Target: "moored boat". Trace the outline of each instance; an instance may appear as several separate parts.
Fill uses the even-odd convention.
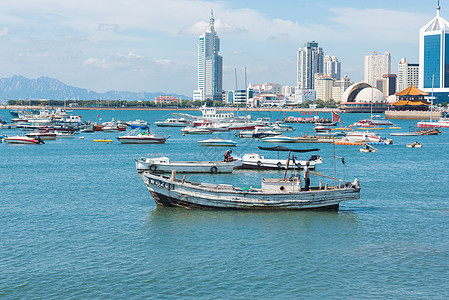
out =
[[[148,129],[148,131],[143,131],[139,129],[135,129],[130,132],[122,136],[118,137],[117,136],[117,140],[123,144],[158,144],[165,143],[168,138],[168,137],[161,136],[153,134],[151,134]]]
[[[287,159],[276,159],[266,158],[257,153],[252,153],[243,155],[242,159],[242,165],[238,168],[245,169],[258,169],[262,170],[271,169],[285,169],[287,166]],[[322,164],[322,158],[318,155],[313,155],[307,160],[301,160],[294,157],[288,164],[288,169],[297,169],[304,168],[307,164],[309,169],[315,169],[316,164]],[[284,152],[288,151],[292,153],[305,153],[319,151],[319,149],[291,149],[284,147],[280,146],[272,147],[261,147],[257,147],[262,150],[273,151],[278,151],[276,152],[284,151]]]
[[[178,173],[213,173],[211,174],[220,173],[231,173],[236,165],[239,166],[242,162],[238,160],[230,161],[172,161],[167,157],[142,157],[135,160],[136,164],[136,168],[139,173],[145,171],[155,172],[162,173],[169,173],[174,170]]]
[[[422,145],[418,142],[412,142],[414,143],[410,143],[405,146],[408,148],[422,148]]]
[[[268,137],[262,138],[263,143],[264,142],[281,143],[295,143],[299,141],[295,138],[282,135],[277,135],[279,136]]]
[[[237,144],[237,142],[230,140],[225,140],[217,137],[206,140],[198,141],[199,144],[203,146],[236,146]]]
[[[14,137],[9,137],[3,138],[3,142],[4,142],[12,144],[42,144],[46,143],[43,141],[38,137],[34,138],[25,136],[12,136]]]
[[[36,131],[26,134],[27,137],[33,138],[40,137],[40,139],[45,140],[55,140],[56,138],[56,134],[55,132],[51,132],[47,130],[40,130]]]
[[[299,177],[295,176],[281,179],[261,179],[261,188],[240,188],[225,184],[196,183],[176,178],[175,172],[169,177],[144,171],[141,176],[157,205],[162,206],[170,206],[200,209],[229,209],[252,210],[299,210],[303,209],[338,210],[341,201],[360,199],[361,188],[357,179],[352,182],[343,182],[339,185],[331,186],[327,185],[314,186],[307,190],[301,188]]]
[[[186,127],[182,129],[181,128],[181,133],[182,131],[183,135],[188,134],[212,134],[212,131],[209,130],[201,127],[195,128],[197,127],[192,127],[188,126],[190,127]]]

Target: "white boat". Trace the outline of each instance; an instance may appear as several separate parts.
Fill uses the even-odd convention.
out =
[[[238,168],[247,169],[285,169],[287,165],[287,159],[272,159],[266,158],[257,153],[252,153],[243,155],[242,159],[242,165]],[[304,160],[294,159],[290,160],[288,165],[288,169],[298,169],[302,168],[308,164],[309,169],[315,169],[316,164],[322,164],[322,158],[318,155],[312,155],[308,160]],[[305,153],[310,152],[319,151],[319,149],[291,149],[280,146],[274,147],[261,147],[257,147],[262,150],[275,151],[289,151],[293,153]]]
[[[420,134],[417,132],[397,132],[393,133],[390,133],[390,136],[417,136]]]
[[[209,140],[198,141],[199,144],[203,146],[236,146],[237,144],[237,142],[230,140],[226,140],[216,137],[215,138],[207,139]]]
[[[34,138],[23,136],[12,136],[14,137],[9,137],[3,138],[3,142],[6,142],[12,144],[44,144],[44,140],[43,142],[39,137]]]
[[[198,128],[202,129],[206,129],[213,132],[222,132],[229,131],[229,125],[224,123],[214,123],[212,124],[204,124],[198,127]]]
[[[228,162],[222,161],[172,161],[167,157],[142,157],[138,159],[135,159],[136,164],[136,168],[139,173],[145,171],[155,172],[162,173],[170,173],[174,170],[178,173],[232,173],[234,167],[241,165],[241,160],[229,161]]]
[[[163,121],[156,121],[155,124],[159,127],[185,127],[193,123],[184,118],[178,118],[180,119],[173,118],[169,118]]]
[[[0,129],[15,129],[17,128],[17,124],[15,123],[0,123]]]
[[[370,145],[366,144],[364,147],[360,148],[360,152],[366,153],[375,152],[378,150]]]
[[[295,138],[290,137],[282,135],[278,135],[278,136],[262,138],[263,143],[264,142],[281,143],[295,143],[299,141]]]
[[[192,127],[188,126],[190,127],[186,127],[182,129],[181,128],[181,133],[182,131],[183,135],[188,134],[212,134],[212,131],[209,130],[201,127],[195,128],[197,127]]]
[[[290,132],[294,131],[294,128],[291,126],[279,123],[279,122],[274,123],[276,124],[271,125],[271,130],[281,132]]]
[[[165,143],[168,138],[168,137],[159,136],[154,134],[151,134],[148,129],[148,131],[143,131],[138,128],[133,130],[128,133],[117,138],[118,141],[123,144],[158,144]]]
[[[56,138],[73,138],[74,136],[74,132],[68,132],[58,131],[54,131],[55,135],[56,133]]]
[[[381,137],[377,136],[375,133],[369,132],[348,132],[345,137],[343,137],[341,141],[354,142],[354,143],[365,142],[372,142],[374,143],[379,142],[384,142]]]
[[[257,127],[253,130],[244,131],[240,131],[239,136],[241,138],[262,138],[272,136],[276,136],[281,135],[281,132],[279,132],[271,130],[267,130],[264,128]]]
[[[56,138],[56,133],[45,130],[40,130],[36,131],[26,134],[27,137],[33,138],[40,137],[40,139],[45,140],[55,140]]]
[[[139,128],[144,129],[148,128],[149,125],[148,122],[147,122],[143,120],[137,119],[133,121],[126,122],[127,125],[133,129]]]
[[[101,125],[103,126],[102,131],[105,132],[111,132],[126,131],[127,126],[124,124],[120,124],[113,119],[115,118],[112,118],[112,120],[108,122],[105,122]]]
[[[440,118],[439,120],[431,121],[422,121],[417,123],[417,127],[420,128],[449,128],[449,118]]]
[[[415,143],[410,143],[405,146],[408,148],[422,148],[422,145],[418,142],[413,142]]]
[[[176,178],[175,172],[169,177],[144,171],[141,176],[150,193],[158,206],[171,206],[198,209],[229,209],[252,210],[298,210],[303,209],[338,210],[341,201],[360,199],[360,188],[357,178],[353,183],[338,181],[342,184],[332,186],[328,185],[313,186],[308,190],[301,188],[299,177],[293,176],[287,179],[261,179],[261,188],[254,188],[250,187],[246,189],[240,188],[227,184],[196,183]]]

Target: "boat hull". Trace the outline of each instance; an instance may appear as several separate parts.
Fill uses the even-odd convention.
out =
[[[171,162],[167,164],[147,162],[146,160],[140,159],[136,159],[136,168],[139,173],[145,171],[149,171],[161,173],[170,173],[174,170],[178,173],[213,173],[211,174],[220,173],[232,173],[235,165],[234,162],[203,162],[187,161]]]
[[[360,187],[352,186],[341,187],[332,189],[314,188],[308,191],[304,191],[293,193],[278,192],[266,193],[259,191],[237,189],[227,185],[208,185],[203,187],[204,184],[196,184],[196,185],[178,180],[174,181],[164,177],[144,172],[142,177],[146,185],[157,205],[166,206],[172,206],[199,209],[221,209],[244,210],[322,210],[328,209],[333,210],[338,209],[340,201],[360,199]]]
[[[162,137],[161,138],[149,137],[151,138],[139,137],[134,137],[130,136],[132,137],[118,137],[117,139],[120,143],[125,144],[160,144],[165,143],[166,139]]]

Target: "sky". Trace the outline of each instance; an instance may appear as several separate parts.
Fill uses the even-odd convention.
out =
[[[225,0],[217,1],[183,0],[16,0],[0,2],[0,77],[20,75],[30,78],[46,76],[58,79],[67,84],[100,92],[116,90],[175,93],[191,96],[193,90],[197,88],[197,51],[199,35],[206,30],[212,8],[215,16],[215,28],[220,38],[224,66],[223,89],[245,88],[244,68],[247,74],[247,83],[259,83],[270,82],[285,85],[296,85],[296,52],[308,41],[317,41],[327,55],[335,55],[342,64],[342,75],[346,74],[355,82],[363,80],[364,56],[376,51],[379,55],[389,50],[392,56],[392,72],[397,73],[397,64],[403,56],[411,63],[418,63],[418,30],[435,16],[437,1],[397,0],[358,1],[340,0],[284,0]],[[449,1],[440,0],[441,16],[449,19]]]

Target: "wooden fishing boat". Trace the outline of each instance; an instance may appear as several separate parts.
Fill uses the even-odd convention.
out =
[[[176,172],[173,171],[171,177],[161,175],[148,172],[143,172],[141,176],[157,205],[162,206],[171,206],[198,209],[228,209],[251,210],[302,210],[306,209],[317,210],[338,210],[341,201],[360,199],[361,188],[357,179],[352,182],[341,182],[332,186],[313,186],[307,191],[301,188],[300,181],[298,176],[280,179],[261,179],[261,188],[240,188],[225,184],[198,183],[176,178]]]

